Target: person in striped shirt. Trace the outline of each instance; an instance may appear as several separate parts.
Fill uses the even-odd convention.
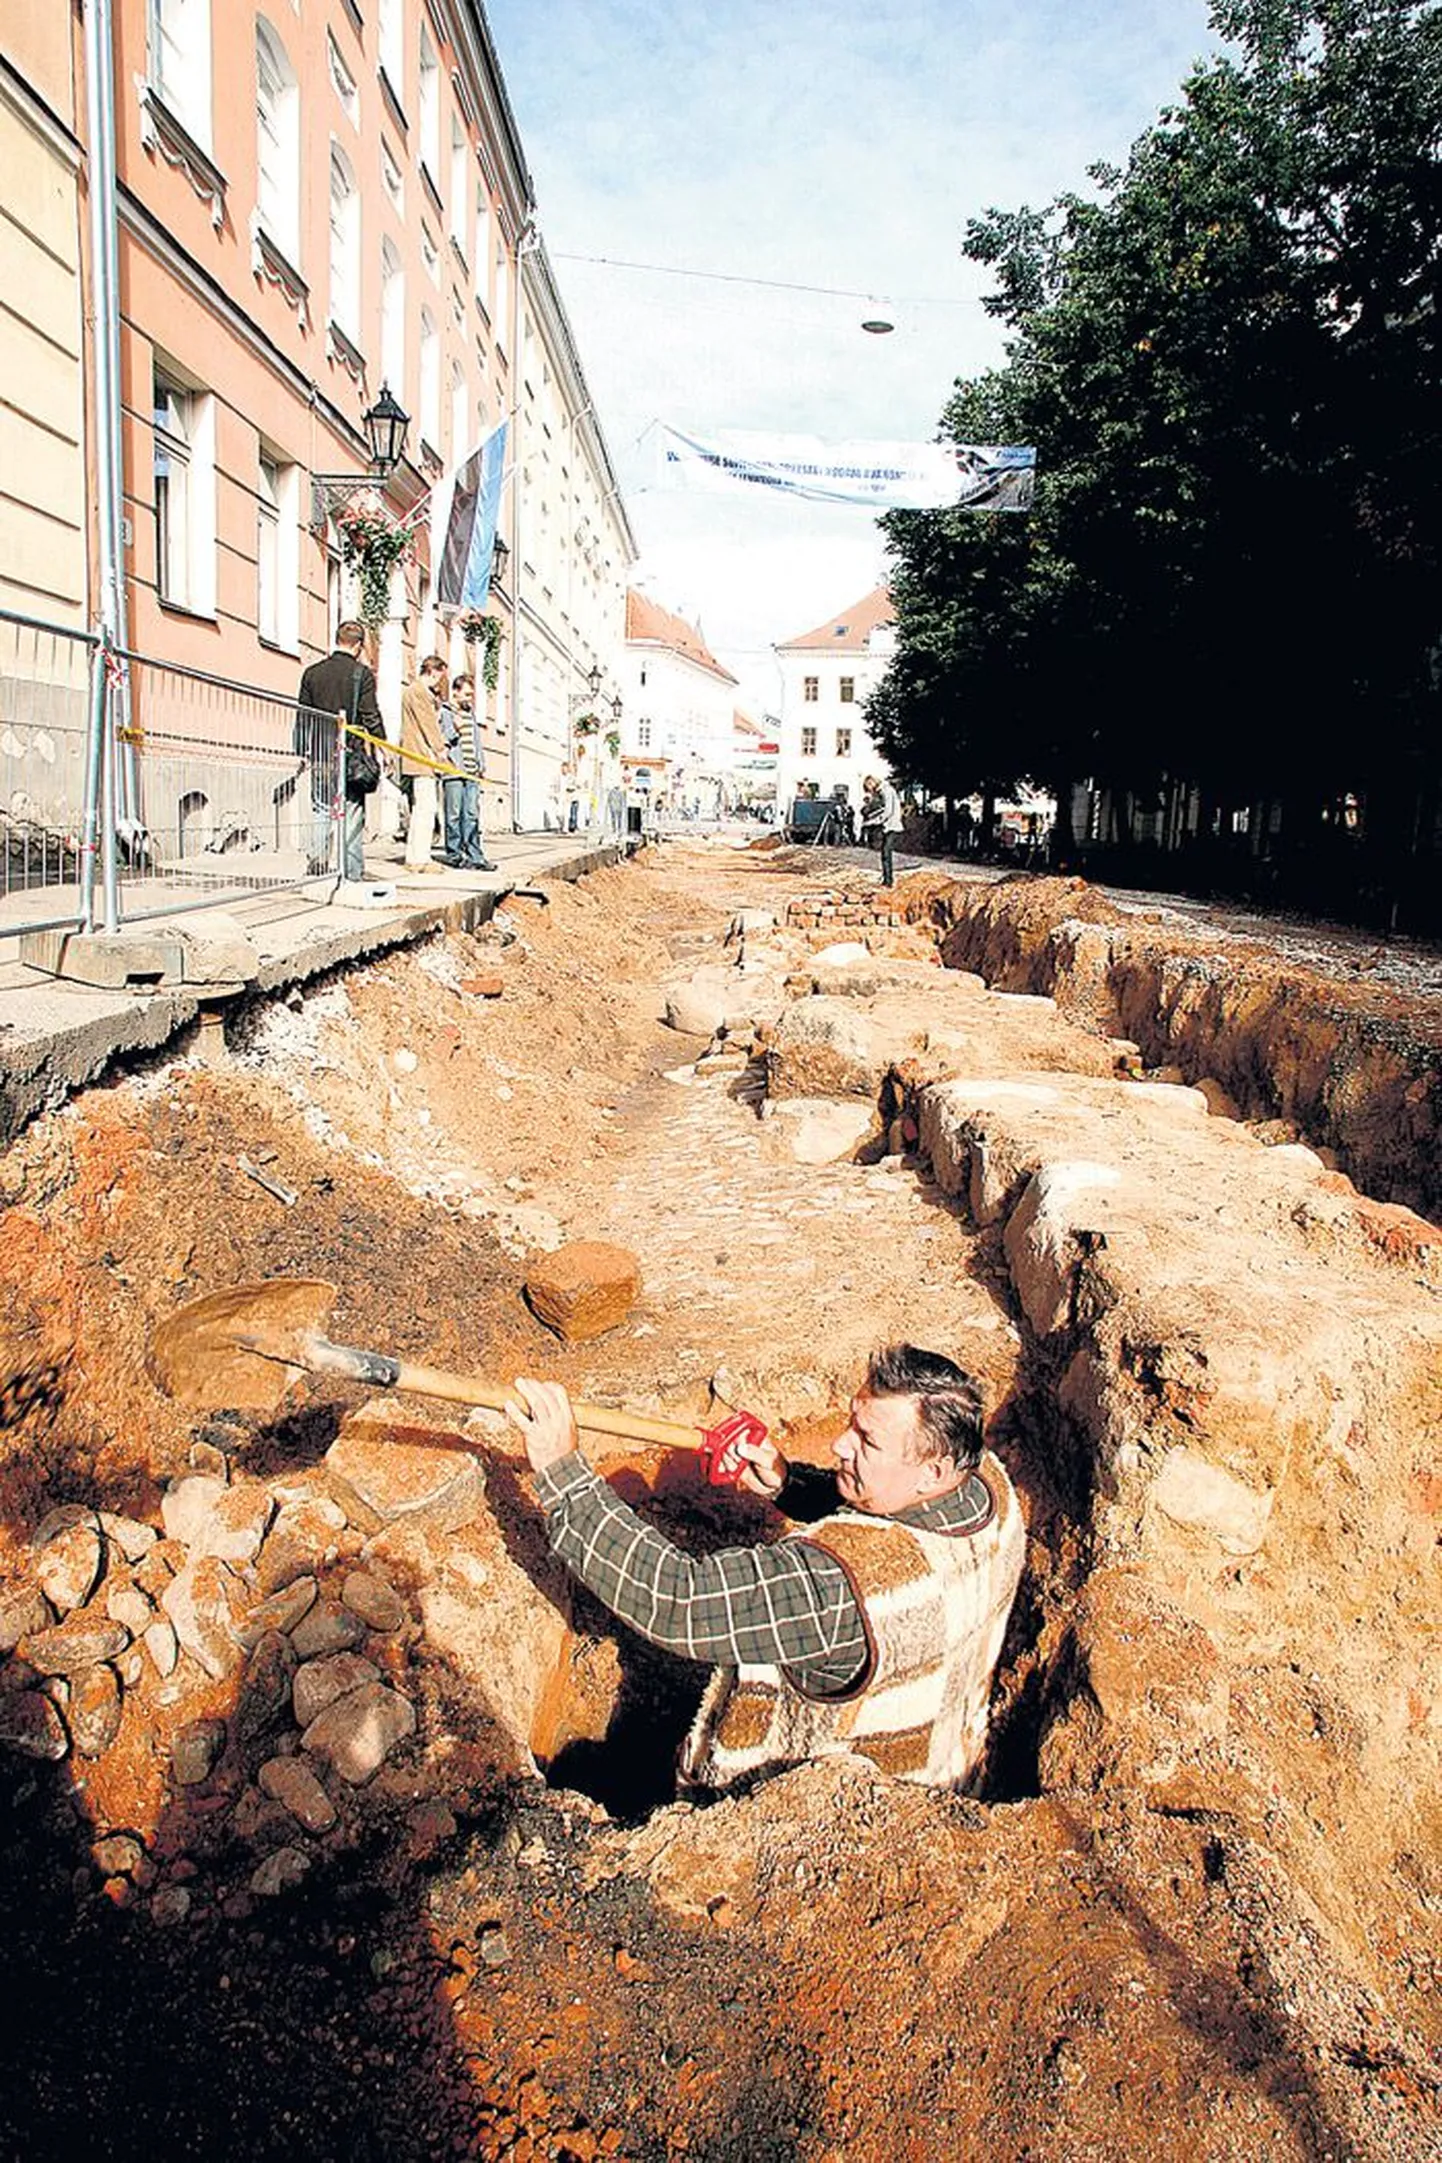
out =
[[[522,1379],[507,1410],[523,1438],[553,1551],[614,1614],[653,1643],[715,1668],[680,1766],[687,1785],[722,1789],[836,1751],[862,1755],[897,1776],[943,1787],[972,1782],[982,1764],[992,1680],[1024,1560],[1025,1532],[1006,1470],[983,1445],[981,1395],[975,1380],[943,1355],[897,1344],[874,1354],[833,1449],[835,1471],[788,1462],[770,1438],[744,1446],[743,1486],[771,1500],[789,1521],[779,1540],[693,1557],[637,1516],[583,1460],[569,1396],[560,1384]]]

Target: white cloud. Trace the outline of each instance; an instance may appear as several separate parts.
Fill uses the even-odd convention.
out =
[[[872,585],[882,569],[881,540],[868,514],[781,502],[674,496],[653,490],[645,429],[658,417],[694,427],[794,428],[824,436],[931,436],[954,379],[1000,359],[1000,333],[979,306],[987,276],[959,256],[964,221],[991,205],[1041,204],[1065,188],[1085,189],[1087,164],[1120,159],[1210,45],[1204,0],[840,0],[649,8],[614,0],[491,0],[487,9],[536,186],[539,215],[656,598],[702,621],[710,643],[764,705],[774,677],[764,658],[770,644],[829,617]],[[661,276],[569,259],[576,256],[672,265],[872,293],[898,327],[886,338],[861,332],[865,304],[818,294]]]

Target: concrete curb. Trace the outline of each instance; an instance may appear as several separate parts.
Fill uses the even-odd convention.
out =
[[[256,953],[255,967],[240,980],[129,990],[106,989],[51,976],[13,960],[0,970],[0,1148],[8,1145],[32,1118],[56,1108],[126,1058],[154,1053],[230,1002],[253,996],[270,996],[442,931],[467,931],[489,920],[510,892],[549,882],[567,882],[630,857],[634,843],[570,846],[558,836],[553,843],[532,842],[515,853],[522,860],[499,865],[499,882],[415,904],[400,898],[385,909],[316,902],[280,921],[267,915],[277,897],[261,896],[237,909],[233,899],[215,915],[243,921]],[[161,920],[136,927],[136,936],[153,938],[166,927]],[[210,912],[199,911],[175,921],[202,929]]]

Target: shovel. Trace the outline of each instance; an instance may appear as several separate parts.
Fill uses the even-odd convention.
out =
[[[324,1375],[378,1389],[394,1389],[448,1402],[504,1410],[514,1388],[396,1358],[387,1353],[337,1344],[323,1334],[338,1288],[323,1280],[277,1278],[236,1285],[191,1301],[154,1328],[149,1368],[163,1392],[188,1404],[270,1411],[304,1374]],[[710,1430],[643,1414],[577,1402],[573,1408],[580,1428],[644,1443],[698,1451],[711,1484],[735,1485],[745,1467],[736,1445],[764,1439],[767,1429],[753,1413],[737,1411]]]

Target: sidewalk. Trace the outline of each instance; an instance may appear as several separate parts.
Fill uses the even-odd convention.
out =
[[[276,992],[349,962],[446,928],[464,930],[487,920],[508,891],[564,879],[622,860],[636,844],[583,833],[487,835],[495,871],[406,870],[398,844],[381,842],[367,848],[367,886],[390,885],[394,898],[357,902],[332,880],[313,880],[301,891],[265,893],[127,927],[138,946],[182,951],[184,981],[107,990],[53,975],[20,962],[17,942],[0,941],[0,1148],[29,1120],[93,1080],[120,1055],[157,1049],[200,1020],[220,1027],[226,1004],[246,994]],[[196,968],[215,970],[212,978],[195,977]]]

